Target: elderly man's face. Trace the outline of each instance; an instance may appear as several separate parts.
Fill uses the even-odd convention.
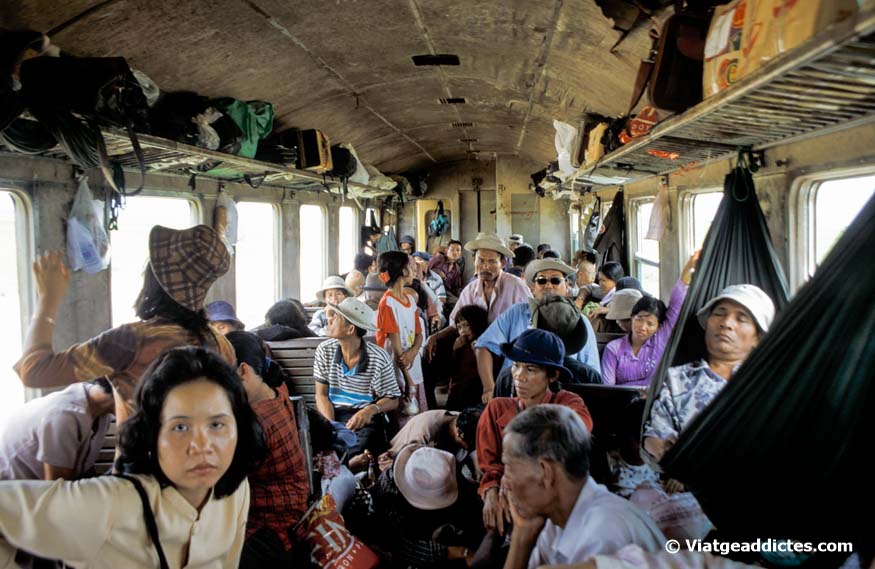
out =
[[[502,270],[503,262],[502,256],[498,252],[490,250],[480,249],[475,253],[475,270],[480,281],[494,281],[498,279]]]
[[[592,284],[595,282],[596,268],[594,264],[587,261],[582,261],[578,264],[577,283],[578,286],[587,286]]]
[[[508,491],[508,498],[522,516],[528,518],[546,514],[550,503],[553,499],[544,483],[544,472],[539,462],[518,456],[516,439],[519,435],[509,434],[503,438],[502,460],[505,469],[502,479],[502,487]]]
[[[738,303],[727,299],[719,302],[712,309],[707,321],[705,335],[705,342],[709,357],[731,360],[744,361],[752,350],[759,344],[759,334],[755,320],[748,310]]]
[[[414,253],[414,248],[413,244],[412,244],[405,242],[400,244],[401,250],[405,253],[409,255],[413,255],[411,254]]]
[[[346,292],[342,289],[329,289],[324,292],[325,303],[330,304],[337,305],[341,303],[347,296]]]
[[[568,295],[568,288],[566,279],[563,273],[557,270],[550,269],[536,273],[532,290],[536,299],[540,300],[544,294],[548,293],[564,297]]]
[[[327,337],[340,340],[355,334],[355,327],[348,322],[340,313],[330,308],[326,312],[328,323],[325,329],[325,333]]]
[[[461,245],[455,243],[450,245],[447,249],[447,254],[446,252],[447,258],[451,261],[455,261],[461,258],[462,252]]]

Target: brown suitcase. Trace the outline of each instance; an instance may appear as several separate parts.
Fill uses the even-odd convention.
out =
[[[330,147],[330,142],[327,136],[318,129],[308,129],[297,131],[298,145],[298,149],[297,168],[320,173],[325,173],[333,169]]]

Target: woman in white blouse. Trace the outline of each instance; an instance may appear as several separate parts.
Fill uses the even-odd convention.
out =
[[[145,374],[136,396],[137,412],[121,427],[117,470],[129,477],[106,476],[73,482],[14,481],[0,482],[0,568],[15,567],[16,549],[45,558],[62,560],[74,568],[237,568],[244,539],[250,492],[245,475],[264,452],[264,439],[237,374],[219,356],[201,348],[186,347],[167,351],[159,357]],[[155,523],[151,531],[146,519],[153,514]],[[134,481],[144,490],[142,497]],[[157,528],[157,545],[152,536]]]

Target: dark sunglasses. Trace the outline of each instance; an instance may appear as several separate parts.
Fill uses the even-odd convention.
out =
[[[545,286],[548,282],[554,286],[560,285],[564,280],[563,278],[554,276],[549,278],[545,277],[539,277],[534,279],[535,283],[540,286]]]

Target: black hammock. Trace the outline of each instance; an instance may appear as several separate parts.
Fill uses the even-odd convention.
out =
[[[755,189],[750,169],[744,155],[740,154],[736,167],[726,176],[724,183],[724,195],[703,244],[698,264],[675,327],[671,335],[649,389],[644,417],[649,417],[651,406],[666,378],[668,368],[698,360],[705,356],[704,331],[695,315],[711,299],[717,296],[726,286],[746,283],[758,286],[773,300],[777,312],[781,311],[788,301],[786,280],[779,262]]]
[[[811,279],[778,318],[762,342],[713,402],[694,420],[661,462],[667,473],[688,485],[718,529],[740,537],[770,537],[817,541],[855,541],[872,545],[872,517],[875,493],[869,460],[875,433],[875,264],[871,261],[875,245],[875,197],[849,227]]]

